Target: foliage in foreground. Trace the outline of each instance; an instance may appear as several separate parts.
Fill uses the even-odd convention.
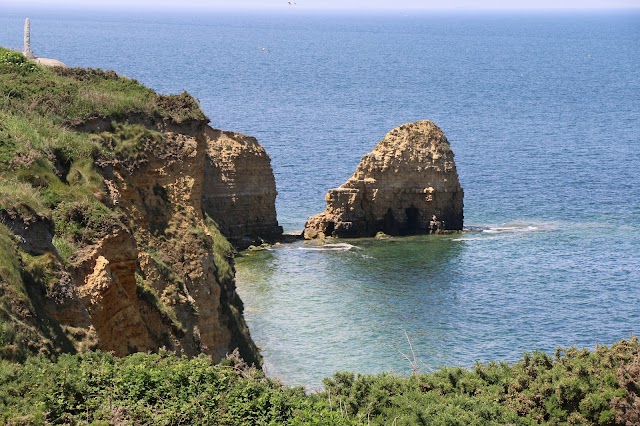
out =
[[[355,425],[359,424],[430,425],[552,424],[613,425],[638,424],[640,393],[640,346],[636,338],[609,346],[601,346],[592,351],[573,348],[557,351],[554,357],[541,353],[525,354],[523,359],[513,365],[492,363],[476,365],[473,369],[445,368],[435,373],[401,377],[389,374],[356,376],[352,373],[340,373],[326,380],[324,392],[307,394],[300,388],[285,387],[233,356],[216,366],[204,355],[191,360],[168,354],[135,354],[122,359],[100,352],[61,356],[56,363],[42,357],[32,357],[22,364],[0,361],[0,422],[9,424],[155,424],[296,425]]]

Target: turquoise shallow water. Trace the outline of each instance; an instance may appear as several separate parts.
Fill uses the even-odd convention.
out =
[[[358,240],[318,247],[298,243],[277,248],[238,259],[238,280],[252,332],[262,347],[268,371],[290,383],[318,386],[322,377],[339,370],[366,372],[393,371],[406,374],[411,368],[401,353],[410,354],[407,334],[424,371],[444,365],[470,365],[477,361],[518,359],[524,351],[536,349],[551,351],[556,347],[574,345],[592,347],[596,342],[605,343],[637,333],[640,318],[637,255],[640,250],[637,226],[618,229],[597,224],[545,223],[529,224],[452,236],[427,236],[389,239],[382,241]],[[617,251],[601,250],[616,245]]]
[[[465,195],[465,224],[478,231],[455,236],[420,237],[379,241],[358,240],[316,251],[299,243],[237,259],[238,284],[253,337],[263,349],[267,370],[289,383],[318,387],[322,378],[338,370],[408,372],[410,367],[398,351],[407,352],[406,331],[419,358],[432,368],[445,364],[471,365],[475,360],[516,360],[525,350],[552,350],[557,346],[607,344],[639,331],[640,267],[640,54],[640,13],[584,12],[545,14],[459,14],[316,15],[294,11],[284,14],[223,14],[125,15],[104,13],[8,10],[0,5],[0,45],[19,47],[24,16],[31,16],[33,50],[42,56],[57,58],[71,65],[115,69],[165,93],[187,90],[199,99],[213,126],[255,135],[270,153],[279,192],[277,204],[280,223],[289,231],[300,230],[307,216],[324,210],[324,193],[347,179],[359,161],[388,130],[404,122],[430,118],[442,128],[451,142]]]

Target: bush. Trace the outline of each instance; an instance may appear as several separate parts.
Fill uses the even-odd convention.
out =
[[[0,72],[10,72],[24,74],[36,73],[40,71],[39,66],[34,62],[27,59],[22,53],[14,51],[1,47],[0,48]]]
[[[435,373],[402,377],[390,374],[364,375],[343,372],[325,380],[324,392],[307,394],[300,388],[290,388],[266,377],[261,371],[247,365],[235,353],[216,366],[204,355],[189,359],[164,352],[157,354],[136,354],[120,359],[106,353],[92,352],[79,355],[61,355],[56,363],[42,357],[32,357],[22,365],[0,360],[0,423],[133,424],[316,425],[494,425],[577,424],[620,425],[637,418],[637,407],[633,406],[638,390],[640,351],[636,338],[592,351],[571,348],[559,351],[554,358],[542,353],[525,354],[522,360],[512,366],[502,363],[477,364],[473,369],[445,368]]]

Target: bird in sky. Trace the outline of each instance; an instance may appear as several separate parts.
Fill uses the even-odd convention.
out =
[[[264,47],[263,47],[259,49],[263,52],[267,52],[270,53],[270,50],[268,48]]]
[[[288,1],[289,6],[296,6],[297,4],[296,2]]]

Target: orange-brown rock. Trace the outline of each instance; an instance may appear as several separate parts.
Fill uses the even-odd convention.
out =
[[[399,126],[389,132],[376,146],[371,153],[364,156],[353,175],[339,188],[329,190],[326,196],[327,208],[323,213],[310,217],[305,225],[304,238],[313,239],[320,234],[337,237],[370,237],[381,231],[391,235],[417,234],[443,230],[461,230],[463,225],[463,191],[459,182],[452,150],[443,132],[432,122],[425,120]]]
[[[216,221],[224,235],[237,247],[245,248],[252,244],[259,244],[264,241],[271,242],[282,238],[282,229],[278,224],[276,216],[275,201],[277,193],[269,156],[255,138],[237,133],[217,130],[207,128],[205,133],[207,140],[207,159],[205,163],[205,177],[203,191],[202,205],[204,212]]]
[[[209,163],[209,152],[212,142],[209,135],[212,131],[205,123],[196,123],[192,126],[169,126],[164,128],[164,141],[150,144],[145,151],[144,161],[138,166],[114,164],[104,170],[110,200],[124,210],[131,224],[136,253],[129,268],[121,271],[117,281],[106,279],[111,285],[120,284],[124,290],[137,287],[137,314],[132,312],[128,322],[111,324],[110,330],[122,333],[129,329],[128,346],[119,345],[116,351],[153,350],[163,346],[192,356],[204,351],[218,361],[238,346],[243,357],[250,362],[258,362],[257,350],[250,338],[242,316],[243,306],[235,291],[233,260],[229,252],[216,256],[214,238],[225,240],[212,223],[208,223],[203,211],[204,190],[211,191],[205,171]],[[102,348],[119,340],[111,337],[102,340],[99,326],[94,324]],[[112,277],[114,273],[113,260],[102,254],[108,260]],[[100,284],[104,273],[93,281]],[[144,329],[140,331],[139,323],[144,324]]]
[[[243,318],[243,305],[236,291],[232,247],[203,208],[206,203],[211,217],[233,235],[267,238],[280,233],[275,216],[275,186],[268,156],[254,138],[213,130],[202,120],[178,124],[136,120],[136,129],[150,128],[147,139],[140,135],[139,150],[133,155],[94,158],[96,168],[104,180],[101,190],[95,195],[114,216],[96,231],[95,238],[81,243],[81,249],[64,262],[52,242],[54,232],[51,220],[29,209],[0,211],[0,218],[20,244],[21,250],[38,255],[26,269],[34,308],[24,326],[46,337],[49,351],[79,351],[96,348],[122,355],[138,351],[156,351],[162,347],[190,356],[205,353],[218,361],[238,347],[246,362],[259,364],[260,356]],[[95,119],[85,131],[97,130],[103,136],[118,130],[108,120]],[[69,220],[86,221],[81,207],[70,206]],[[45,328],[39,324],[51,323]]]
[[[99,346],[102,350],[111,351],[120,356],[126,355],[133,351],[143,351],[154,350],[157,346],[150,336],[141,314],[137,294],[135,275],[137,260],[136,246],[130,233],[123,231],[105,238],[95,247],[89,258],[83,262],[81,275],[75,275],[79,279],[84,278],[83,282],[77,285],[77,293],[89,316],[81,319],[90,321],[74,324],[78,326],[87,326],[92,328],[99,340]]]

